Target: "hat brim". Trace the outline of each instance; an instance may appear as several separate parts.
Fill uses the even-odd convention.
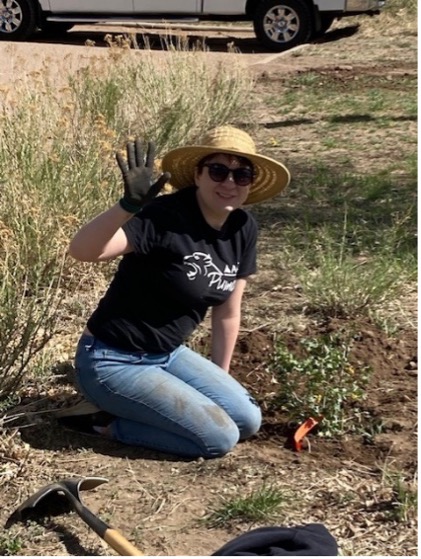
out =
[[[290,181],[290,174],[287,168],[281,163],[271,158],[257,154],[249,154],[227,149],[219,149],[214,146],[184,146],[173,150],[167,153],[162,160],[162,171],[171,173],[170,183],[174,188],[179,189],[194,185],[194,174],[197,164],[205,157],[214,153],[225,153],[247,158],[252,162],[255,172],[255,177],[251,186],[249,194],[244,204],[253,204],[271,198],[285,189],[288,185]]]

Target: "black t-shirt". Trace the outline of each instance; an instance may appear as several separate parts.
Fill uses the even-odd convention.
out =
[[[123,256],[116,273],[105,295],[90,318],[87,325],[91,332],[105,343],[122,350],[164,353],[171,351],[185,341],[204,318],[209,307],[224,303],[234,289],[237,278],[244,278],[256,272],[256,250],[257,226],[253,217],[246,211],[238,209],[231,212],[222,229],[217,231],[207,224],[201,212],[196,197],[196,187],[189,187],[168,195],[160,196],[148,204],[122,227],[134,251]]]

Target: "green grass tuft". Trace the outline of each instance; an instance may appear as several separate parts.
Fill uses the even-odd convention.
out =
[[[205,519],[206,524],[210,527],[225,527],[236,522],[267,522],[272,521],[277,518],[282,507],[288,500],[286,493],[275,487],[269,486],[264,486],[243,497],[237,497],[230,499],[223,499],[223,503],[212,511]]]

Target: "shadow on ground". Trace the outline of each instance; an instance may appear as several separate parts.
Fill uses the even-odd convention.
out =
[[[81,46],[87,43],[91,46],[100,47],[109,47],[109,42],[117,42],[117,36],[132,37],[132,42],[140,49],[165,50],[179,46],[181,38],[184,49],[208,50],[212,52],[226,52],[234,49],[244,54],[263,53],[275,53],[261,45],[251,31],[246,31],[240,35],[235,33],[230,34],[225,31],[197,34],[184,31],[178,33],[165,30],[160,35],[158,31],[153,32],[137,33],[135,29],[122,27],[123,31],[116,32],[113,26],[109,31],[99,30],[70,31],[61,35],[46,35],[39,33],[32,38],[30,42],[75,45]],[[313,41],[318,44],[329,42],[339,41],[356,33],[359,28],[358,24],[329,31]],[[104,39],[107,34],[111,40]]]

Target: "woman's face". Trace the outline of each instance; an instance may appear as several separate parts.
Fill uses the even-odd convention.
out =
[[[240,161],[238,157],[228,154],[218,153],[207,158],[205,164],[201,170],[195,169],[195,183],[198,188],[197,196],[199,204],[206,220],[209,217],[217,219],[220,218],[224,221],[230,212],[238,208],[243,205],[249,194],[251,184],[247,186],[239,186],[234,180],[233,174],[229,173],[227,177],[222,181],[218,182],[212,179],[210,175],[210,170],[208,166],[215,163],[223,165],[232,170],[248,168],[252,171],[251,167]]]

